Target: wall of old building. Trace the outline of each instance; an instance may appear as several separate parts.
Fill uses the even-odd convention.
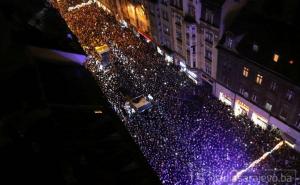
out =
[[[247,116],[252,119],[256,116],[257,117],[270,125],[280,129],[284,133],[292,137],[300,146],[300,128],[297,124],[299,121],[299,112],[300,114],[299,104],[294,102],[300,102],[300,88],[270,71],[244,58],[240,57],[232,51],[220,48],[218,53],[219,53],[217,80],[215,95],[217,97],[224,102],[232,106],[236,114],[242,112],[246,112]],[[286,95],[288,89],[293,89],[295,94],[291,100],[287,100]],[[263,80],[260,86],[256,82],[257,73],[263,76]],[[244,77],[243,74],[244,67],[250,68],[248,77]],[[272,82],[276,82],[277,86],[275,91],[271,90],[270,86]],[[284,109],[287,113],[287,117],[285,120],[281,115]],[[272,105],[271,111],[267,110],[266,105],[267,102]],[[254,101],[253,97],[254,94],[256,97]]]

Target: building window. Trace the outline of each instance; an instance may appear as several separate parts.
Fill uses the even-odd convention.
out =
[[[266,102],[265,107],[265,109],[269,111],[270,113],[272,109],[272,104],[271,104],[268,102]]]
[[[300,129],[300,114],[298,114],[298,120],[296,122],[295,126]]]
[[[195,46],[191,46],[192,52],[192,54],[196,54],[196,47]]]
[[[277,63],[279,59],[279,55],[278,54],[274,54],[273,59],[273,61]]]
[[[259,74],[257,74],[256,81],[257,84],[261,85],[263,80],[263,76]]]
[[[180,30],[176,30],[176,39],[181,42],[182,40],[182,35]]]
[[[193,5],[188,5],[188,14],[193,17],[195,17],[195,9]]]
[[[288,90],[286,94],[286,99],[289,101],[291,101],[294,95],[294,92],[292,90]]]
[[[258,45],[254,43],[252,49],[254,50],[252,51],[258,52],[259,48],[259,46]]]
[[[196,37],[196,36],[193,32],[192,36],[192,40],[195,41]]]
[[[286,120],[288,116],[288,114],[287,109],[283,108],[282,108],[280,112],[279,116],[282,120]]]
[[[249,92],[248,94],[247,90],[242,87],[240,87],[239,91],[241,95],[242,95],[246,98],[250,97],[249,96]]]
[[[210,61],[212,61],[212,51],[210,49],[206,48],[205,53],[205,58]]]
[[[168,46],[166,47],[171,48],[169,39],[165,38],[165,46]]]
[[[181,16],[180,15],[176,15],[175,18],[175,24],[182,26],[181,25]]]
[[[211,24],[213,24],[213,20],[214,16],[213,14],[210,10],[206,9],[205,20],[207,22]]]
[[[205,62],[205,72],[210,75],[211,75],[211,63],[209,62]]]
[[[193,61],[192,65],[193,63],[192,67],[195,68],[196,68],[196,61],[194,59]]]
[[[161,3],[165,5],[169,4],[168,3],[168,0],[162,0]]]
[[[188,58],[190,55],[190,51],[191,50],[187,49],[187,54]]]
[[[192,34],[191,41],[192,44],[195,45],[196,45],[196,35],[194,34]]]
[[[232,49],[233,47],[233,39],[231,38],[227,38],[226,40],[226,44],[228,48]]]
[[[277,87],[277,83],[273,81],[272,81],[270,85],[270,89],[273,91],[276,91]]]
[[[245,90],[245,89],[241,87],[239,90],[240,94],[244,94]]]
[[[245,67],[244,67],[243,71],[243,75],[244,77],[248,77],[249,75],[249,68]]]
[[[162,10],[162,16],[164,20],[168,21],[169,20],[168,16],[168,12]]]
[[[205,41],[211,44],[213,44],[213,34],[210,32],[206,32],[205,35]]]
[[[251,98],[253,102],[257,102],[257,97],[255,93],[253,93],[252,98]]]

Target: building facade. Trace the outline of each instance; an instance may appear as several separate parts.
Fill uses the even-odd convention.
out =
[[[215,88],[215,81],[216,77],[218,52],[216,46],[221,37],[226,26],[230,24],[235,15],[245,4],[247,0],[159,0],[114,0],[116,1],[98,0],[102,3],[115,14],[118,19],[123,20],[132,26],[137,30],[157,44],[170,61],[187,69],[196,76],[195,80],[199,83],[206,82]]]
[[[155,1],[146,1],[150,14],[151,33],[153,37],[159,45],[169,48],[176,64],[181,64],[197,75],[196,80],[201,83],[206,82],[211,85],[213,90],[215,87],[215,81],[216,77],[218,52],[216,46],[222,35],[226,25],[229,25],[234,17],[245,4],[248,1],[244,0],[237,1],[235,0],[182,0],[159,0]]]
[[[188,66],[192,66],[196,67],[197,63],[199,63],[197,56],[198,52],[198,48],[199,38],[197,32],[197,24],[196,20],[200,18],[200,9],[201,5],[199,0],[191,1],[176,0],[172,1],[166,0],[158,0],[156,1],[147,1],[146,4],[148,8],[150,16],[151,34],[158,45],[162,47],[165,51],[167,53],[171,56],[174,63],[179,65],[181,61],[181,63]]]
[[[101,6],[106,8],[115,16],[117,20],[121,20],[127,22],[125,23],[133,27],[138,31],[146,34],[150,34],[150,29],[148,13],[144,5],[144,1],[140,0],[94,0],[97,2],[101,4]]]
[[[235,115],[247,115],[254,123],[260,125],[263,129],[277,128],[281,131],[285,139],[290,142],[293,147],[300,151],[300,77],[299,73],[300,69],[299,60],[299,47],[295,43],[300,41],[299,37],[296,37],[300,29],[291,24],[287,24],[272,17],[265,17],[260,14],[248,14],[246,9],[245,12],[240,14],[235,21],[230,29],[227,30],[218,46],[217,84],[216,85],[215,96],[225,103],[233,108]]]
[[[217,73],[218,54],[218,50],[216,47],[223,34],[225,29],[229,26],[236,15],[239,11],[243,8],[247,1],[245,0],[202,0],[201,3],[202,5],[200,22],[199,26],[200,30],[200,47],[199,58],[201,62],[197,69],[200,69],[201,78],[215,89],[215,81]]]
[[[232,107],[236,116],[243,114],[248,116],[255,123],[266,129],[269,125],[279,129],[286,134],[287,139],[292,143],[296,144],[299,151],[300,141],[300,87],[283,78],[280,77],[275,73],[259,66],[231,53],[225,49],[219,49],[219,60],[215,95],[223,102]]]

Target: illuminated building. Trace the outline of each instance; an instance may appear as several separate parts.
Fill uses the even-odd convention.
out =
[[[197,73],[199,77],[197,80],[206,82],[211,85],[213,90],[215,85],[214,80],[216,77],[217,55],[217,50],[215,47],[222,35],[225,24],[230,24],[230,19],[226,16],[234,11],[236,14],[240,8],[243,7],[246,1],[240,1],[238,2],[226,0],[220,1],[213,0],[213,1],[200,0],[186,1],[179,0],[173,1],[163,0],[161,1],[150,1],[148,4],[149,14],[151,26],[151,32],[153,36],[158,42],[161,45],[172,50],[172,54],[176,64],[184,63],[187,67]]]
[[[143,1],[139,1],[135,0],[136,1],[126,0],[96,0],[98,1],[111,11],[114,16],[119,20],[121,20],[134,27],[136,31],[146,34],[146,35],[150,36],[149,29],[149,21],[146,9],[145,8]]]
[[[263,15],[259,13],[259,7],[263,8],[268,6],[259,6],[252,2],[240,13],[232,25],[226,30],[224,35],[218,46],[217,81],[215,95],[223,102],[234,108],[235,115],[247,115],[254,123],[259,125],[266,130],[268,127],[279,128],[282,132],[284,137],[294,145],[296,149],[300,150],[300,81],[299,70],[299,47],[296,43],[300,42],[299,37],[295,36],[300,33],[298,28],[290,20],[287,25],[279,15],[273,14],[270,16],[267,14]],[[253,13],[253,9],[258,13]]]
[[[234,18],[239,12],[242,7],[246,4],[247,0],[237,0],[239,1],[231,0],[202,0],[201,2],[202,6],[201,11],[201,16],[199,28],[200,43],[200,48],[199,57],[201,62],[199,67],[198,67],[201,71],[201,77],[204,83],[211,85],[214,92],[215,86],[215,80],[217,76],[218,49],[216,47],[219,41],[224,33],[224,29],[230,25]]]
[[[142,33],[153,41],[163,49],[173,61],[176,64],[184,63],[190,69],[197,73],[200,78],[198,80],[208,82],[214,89],[214,79],[216,79],[217,51],[216,46],[224,31],[224,27],[230,24],[234,16],[244,5],[246,0],[235,1],[231,0],[191,0],[187,1],[181,0],[118,0],[111,1],[105,0],[98,0],[114,13],[117,19],[121,20],[134,27],[137,31]]]

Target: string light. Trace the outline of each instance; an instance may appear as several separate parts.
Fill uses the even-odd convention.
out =
[[[237,181],[244,173],[248,171],[252,168],[254,167],[262,161],[264,160],[271,154],[277,150],[278,150],[284,145],[284,141],[282,141],[278,143],[273,149],[268,152],[264,153],[260,158],[254,161],[246,168],[237,172],[236,175],[233,176],[232,180],[233,182],[237,182]]]

